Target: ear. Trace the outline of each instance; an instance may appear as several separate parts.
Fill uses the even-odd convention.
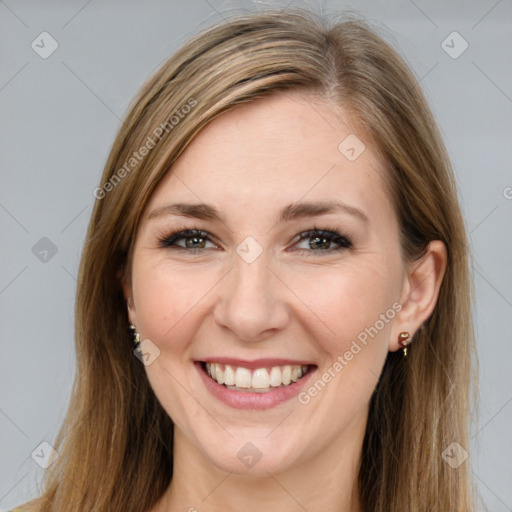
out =
[[[131,324],[137,325],[136,320],[135,306],[134,306],[132,286],[130,277],[125,275],[123,271],[119,271],[117,276],[121,284],[124,296],[127,306],[128,315],[128,319]]]
[[[430,242],[426,253],[421,259],[410,264],[406,272],[400,302],[402,308],[396,316],[389,348],[391,352],[402,348],[398,340],[399,333],[403,331],[409,332],[412,338],[419,328],[431,315],[435,307],[446,268],[447,260],[447,251],[443,242],[437,240]]]

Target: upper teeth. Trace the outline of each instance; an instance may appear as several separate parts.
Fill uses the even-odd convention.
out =
[[[265,389],[271,387],[279,387],[283,385],[288,385],[292,382],[296,382],[308,372],[309,365],[294,365],[274,366],[269,369],[265,368],[260,368],[253,370],[248,369],[244,367],[235,367],[226,364],[210,363],[205,363],[207,373],[216,381],[227,386],[235,386],[239,388]]]

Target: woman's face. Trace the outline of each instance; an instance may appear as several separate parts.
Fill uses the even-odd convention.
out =
[[[397,349],[398,324],[397,319],[406,272],[400,254],[397,220],[382,181],[383,165],[373,147],[347,120],[341,122],[328,104],[315,102],[311,96],[282,93],[234,109],[216,119],[195,138],[155,191],[145,211],[135,243],[131,282],[125,286],[130,319],[136,326],[143,342],[147,375],[157,397],[176,425],[176,437],[197,459],[235,473],[265,474],[295,467],[317,457],[326,459],[354,442],[361,443],[366,422],[368,405],[388,351]],[[206,373],[213,370],[219,383]],[[197,233],[172,233],[198,229]]]

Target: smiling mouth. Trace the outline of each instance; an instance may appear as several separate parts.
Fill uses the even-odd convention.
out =
[[[252,369],[225,364],[205,362],[202,362],[201,365],[205,373],[213,380],[219,384],[230,390],[243,392],[266,393],[282,388],[290,386],[301,379],[316,367],[313,365],[286,365]]]

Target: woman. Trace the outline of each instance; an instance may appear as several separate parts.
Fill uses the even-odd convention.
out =
[[[396,53],[364,23],[351,19],[330,25],[303,11],[289,10],[236,17],[195,37],[165,63],[141,90],[115,141],[100,184],[81,262],[76,307],[77,372],[67,417],[54,446],[59,458],[46,470],[43,495],[22,509],[44,511],[191,511],[244,510],[423,511],[469,511],[475,508],[467,456],[470,392],[475,373],[467,242],[451,168],[436,126],[416,80]]]

